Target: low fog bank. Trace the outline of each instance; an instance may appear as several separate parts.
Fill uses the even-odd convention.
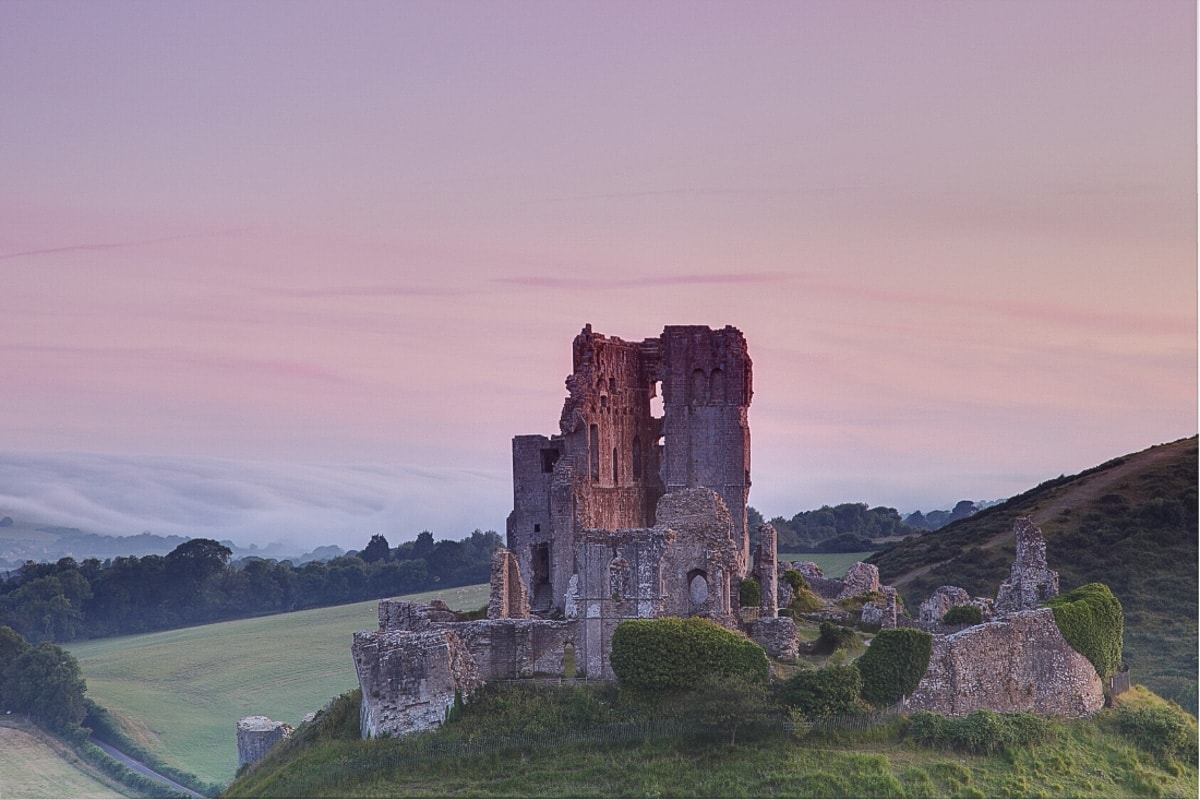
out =
[[[147,532],[163,536],[203,537],[231,541],[241,547],[281,544],[300,553],[325,544],[360,550],[374,533],[383,533],[393,545],[414,538],[421,530],[432,530],[436,538],[459,539],[478,529],[504,531],[504,518],[511,505],[511,478],[507,473],[384,465],[328,465],[231,461],[219,459],[88,454],[0,452],[0,513],[23,522],[75,528],[100,535],[129,536]]]

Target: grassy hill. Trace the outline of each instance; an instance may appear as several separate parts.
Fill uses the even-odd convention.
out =
[[[119,798],[140,796],[106,776],[79,758],[66,743],[25,721],[23,717],[2,716],[0,722],[0,797],[41,798]]]
[[[72,643],[66,647],[78,660],[88,685],[88,696],[110,711],[125,734],[170,764],[206,781],[223,784],[232,779],[237,766],[235,723],[244,716],[260,714],[296,725],[308,713],[321,709],[330,699],[358,685],[350,650],[353,631],[377,628],[377,600],[148,634]],[[459,610],[477,609],[487,602],[486,584],[412,596],[423,600],[437,595]]]
[[[1008,574],[1015,552],[1011,526],[1017,516],[1031,516],[1046,537],[1048,565],[1059,572],[1061,592],[1094,581],[1106,583],[1122,602],[1125,614],[1124,656],[1133,680],[1195,712],[1197,707],[1198,596],[1197,437],[1192,437],[1117,458],[1073,476],[1061,476],[966,519],[881,552],[867,560],[879,565],[882,581],[897,586],[912,611],[940,585],[958,585],[973,595],[992,596]]]
[[[1121,729],[1119,711],[1107,711],[1095,720],[1047,721],[1043,735],[987,752],[921,745],[903,716],[865,726],[838,725],[789,733],[777,723],[741,733],[733,746],[724,730],[647,725],[614,687],[502,688],[478,704],[471,703],[438,731],[417,736],[363,741],[358,738],[358,692],[339,698],[324,714],[241,775],[223,794],[231,797],[1197,797],[1195,743],[1175,757],[1147,750]],[[1144,691],[1123,694],[1149,705],[1164,702]],[[630,718],[624,725],[609,722],[623,715]]]

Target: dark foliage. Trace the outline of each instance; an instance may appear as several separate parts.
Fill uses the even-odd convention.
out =
[[[432,535],[424,531],[417,539],[390,550],[383,535],[375,535],[359,556],[347,555],[294,567],[291,562],[250,557],[230,564],[230,549],[211,539],[189,539],[166,556],[120,557],[103,561],[64,558],[55,563],[26,562],[10,579],[0,583],[0,625],[7,625],[31,641],[60,641],[145,632],[183,626],[323,606],[485,582],[489,579],[491,555],[502,542],[495,532],[476,531],[463,540],[434,542]]]
[[[728,630],[706,619],[693,617],[688,619],[670,618],[647,620],[627,620],[618,626],[613,637],[610,658],[613,670],[622,686],[638,691],[661,692],[676,692],[690,689],[707,675],[742,675],[766,683],[770,663],[763,648],[741,635]]]
[[[898,702],[903,697],[912,693],[927,669],[932,649],[932,636],[926,632],[911,628],[883,629],[876,635],[865,653],[855,662],[862,676],[863,685],[862,698],[876,706],[883,706]]]
[[[976,754],[988,754],[1000,751],[1029,747],[1046,739],[1050,731],[1050,721],[1027,712],[999,713],[986,710],[977,710],[963,717],[949,717],[922,710],[913,714],[908,730],[908,736],[922,745],[935,748],[949,748]]]
[[[759,606],[761,599],[761,587],[757,580],[750,578],[742,579],[739,590],[739,605],[742,607],[748,607],[753,608]]]
[[[905,525],[896,509],[881,507],[870,508],[864,503],[847,503],[834,506],[824,506],[818,510],[801,512],[788,519],[777,517],[770,521],[778,533],[778,548],[784,552],[853,552],[876,549],[879,545],[874,541],[883,538],[920,534],[921,530]]]
[[[845,665],[798,672],[779,686],[778,697],[781,704],[792,708],[811,719],[827,718],[836,715],[857,713],[863,709],[860,697],[862,686],[862,677],[855,665]]]
[[[853,642],[855,634],[853,629],[826,621],[820,623],[819,630],[819,636],[813,646],[814,653],[823,654],[831,654],[837,650],[844,648]]]
[[[943,617],[942,622],[947,625],[977,625],[983,622],[982,610],[978,607],[973,605],[959,605],[950,607]]]
[[[27,713],[40,724],[53,731],[64,732],[78,726],[86,716],[85,697],[86,686],[77,661],[70,653],[51,643],[43,643],[33,648],[9,628],[0,628],[0,648],[9,656],[0,673],[0,694],[5,710]]]

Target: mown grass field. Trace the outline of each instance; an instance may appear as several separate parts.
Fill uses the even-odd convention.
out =
[[[842,578],[851,564],[860,561],[864,561],[873,554],[873,550],[864,552],[844,553],[780,553],[777,558],[781,561],[812,561],[820,566],[826,578]]]
[[[350,650],[353,631],[377,628],[377,600],[142,635],[73,643],[67,647],[79,661],[88,686],[88,696],[111,711],[127,734],[171,764],[209,782],[228,783],[237,768],[236,722],[244,716],[259,714],[295,725],[307,714],[325,706],[330,699],[358,685]],[[439,597],[458,610],[477,609],[488,602],[486,584],[410,596],[410,600]]]
[[[62,743],[20,718],[0,717],[0,798],[119,798],[136,796],[83,762]]]

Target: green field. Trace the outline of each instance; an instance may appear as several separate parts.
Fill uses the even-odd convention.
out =
[[[136,797],[82,761],[62,742],[46,734],[20,717],[0,717],[0,787],[0,798],[111,798]]]
[[[111,711],[128,735],[167,762],[208,782],[228,783],[237,768],[236,722],[244,716],[259,714],[295,725],[307,714],[323,707],[332,698],[358,685],[350,650],[353,631],[377,628],[376,601],[353,604],[147,634],[73,643],[66,648],[78,659],[87,682],[88,696]],[[458,610],[476,609],[487,603],[487,584],[409,596],[409,600],[439,597]]]
[[[810,561],[818,564],[826,578],[840,578],[844,576],[849,566],[856,562],[864,561],[873,554],[873,550],[864,552],[842,553],[781,553],[777,556],[779,561]]]

